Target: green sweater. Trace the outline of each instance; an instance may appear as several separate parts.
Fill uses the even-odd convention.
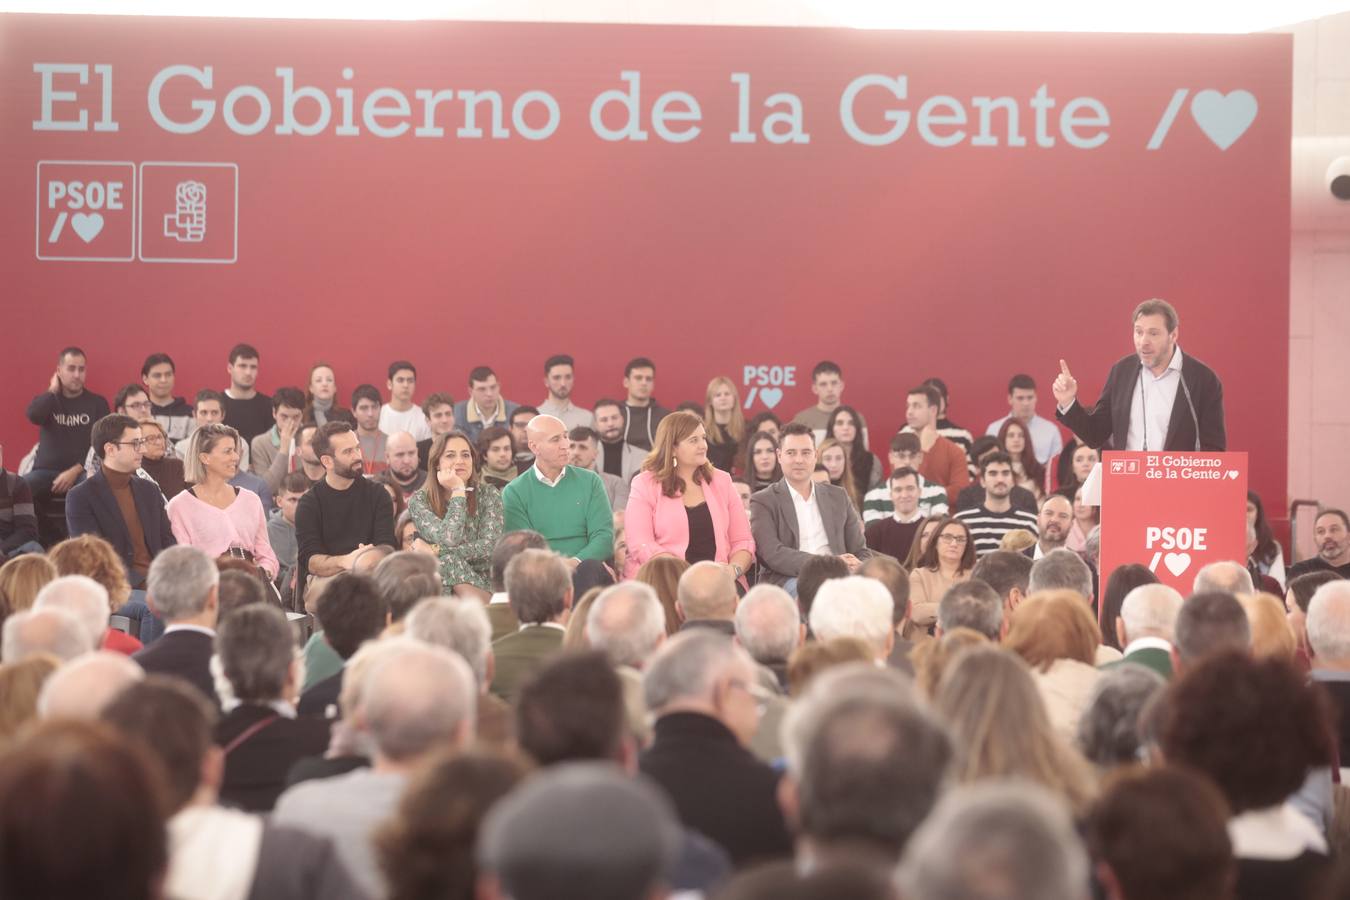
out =
[[[528,529],[538,532],[547,539],[552,550],[568,558],[606,560],[613,556],[613,519],[603,482],[595,472],[569,465],[557,485],[551,488],[542,482],[532,467],[507,485],[503,492],[504,532]]]

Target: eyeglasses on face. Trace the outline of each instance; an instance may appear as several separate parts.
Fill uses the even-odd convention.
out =
[[[963,535],[944,534],[938,536],[939,541],[952,545],[963,545],[967,543],[967,538]]]

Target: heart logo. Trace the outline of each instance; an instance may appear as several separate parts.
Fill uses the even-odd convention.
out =
[[[759,392],[759,396],[768,409],[773,409],[780,403],[783,396],[783,391],[778,388],[762,388]]]
[[[104,226],[104,217],[98,213],[85,214],[80,212],[71,216],[71,227],[85,243],[90,243],[102,230]]]
[[[1167,553],[1163,560],[1164,564],[1174,577],[1178,577],[1188,569],[1192,559],[1190,553]]]
[[[1226,95],[1214,90],[1202,90],[1194,96],[1190,109],[1193,118],[1205,134],[1222,150],[1226,150],[1241,137],[1253,122],[1258,112],[1258,102],[1252,94],[1244,90],[1235,90]]]
[[[1231,480],[1237,480],[1240,473],[1236,470],[1228,470],[1225,475]]]

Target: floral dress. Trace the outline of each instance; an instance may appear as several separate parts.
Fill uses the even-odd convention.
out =
[[[455,584],[468,583],[490,593],[490,563],[492,551],[503,532],[504,512],[501,491],[491,484],[480,483],[477,489],[477,513],[472,519],[468,513],[467,498],[450,497],[444,517],[437,517],[429,505],[424,489],[418,491],[409,499],[408,508],[419,537],[436,547],[444,589],[448,593]]]

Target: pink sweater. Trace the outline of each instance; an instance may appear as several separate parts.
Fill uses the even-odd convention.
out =
[[[240,488],[232,505],[223,510],[199,499],[189,490],[185,490],[168,502],[166,509],[173,533],[178,543],[195,546],[214,558],[226,553],[232,547],[240,547],[250,551],[258,565],[274,578],[280,566],[268,538],[266,518],[259,497],[251,491]]]

